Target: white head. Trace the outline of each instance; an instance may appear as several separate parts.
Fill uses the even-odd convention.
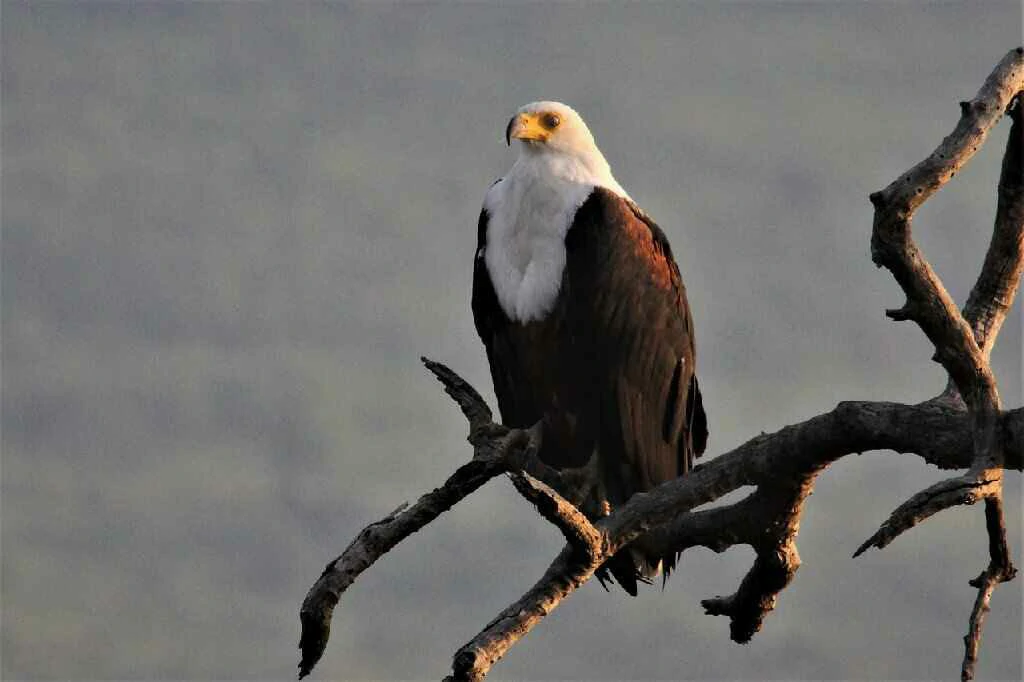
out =
[[[609,188],[624,197],[629,197],[614,178],[607,162],[596,144],[593,136],[583,119],[574,109],[560,102],[548,101],[539,101],[522,106],[511,119],[506,128],[506,140],[509,145],[514,138],[521,142],[520,161],[533,165],[539,163],[567,179]]]
[[[538,153],[551,152],[572,155],[581,155],[600,154],[593,137],[586,124],[578,113],[570,107],[562,103],[550,101],[541,101],[528,104],[520,108],[509,122],[506,131],[506,140],[509,145],[512,139],[522,140],[524,153]]]

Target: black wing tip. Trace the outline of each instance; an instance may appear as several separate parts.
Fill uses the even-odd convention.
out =
[[[635,576],[633,580],[623,579],[617,580],[620,586],[630,597],[637,597],[638,595],[637,581]]]
[[[698,458],[705,452],[709,435],[707,423],[707,416],[703,404],[703,400],[696,373],[691,380],[688,401],[688,409],[692,409],[690,428],[694,454]]]

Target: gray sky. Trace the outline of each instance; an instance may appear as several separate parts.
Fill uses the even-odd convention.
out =
[[[476,218],[485,188],[513,161],[501,137],[510,113],[529,100],[562,99],[583,113],[623,187],[666,229],[687,284],[697,325],[698,365],[712,432],[709,454],[830,409],[841,399],[920,401],[939,392],[945,380],[921,331],[883,318],[904,299],[889,274],[869,262],[870,192],[885,185],[937,146],[999,58],[1022,40],[1019,4],[474,4],[2,3],[3,250],[2,674],[5,679],[283,679],[295,672],[299,603],[320,570],[363,526],[439,483],[469,456],[463,419],[417,360],[423,354],[448,363],[492,397],[484,353],[470,321],[469,291]],[[495,678],[949,678],[957,672],[973,590],[966,584],[986,563],[981,509],[947,511],[886,548],[852,560],[850,554],[901,501],[944,475],[911,456],[875,453],[845,459],[822,475],[800,531],[803,567],[751,645],[731,644],[726,620],[702,615],[699,599],[732,592],[752,559],[749,549],[688,552],[666,590],[648,589],[635,599],[588,584],[494,669]],[[388,555],[344,595],[318,677],[437,679],[447,670],[452,652],[537,578],[560,547],[559,534],[530,512],[505,481],[496,481]],[[915,235],[957,301],[965,300],[988,242],[1005,122],[969,167],[919,212]],[[1021,679],[1021,579],[997,591],[982,647],[981,679]],[[1021,307],[1018,301],[993,356],[1006,406],[1021,406]],[[1010,533],[1021,534],[1020,475],[1007,481]]]

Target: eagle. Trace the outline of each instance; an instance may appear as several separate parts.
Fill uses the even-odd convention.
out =
[[[528,428],[541,423],[540,460],[558,469],[587,467],[592,474],[581,507],[593,520],[607,514],[632,496],[687,473],[704,450],[709,432],[695,369],[694,326],[681,276],[664,232],[631,198],[616,180],[585,122],[573,108],[559,102],[539,101],[519,108],[505,129],[505,143],[519,142],[519,156],[507,174],[488,188],[479,218],[471,303],[475,325],[485,347],[502,420],[509,427]],[[675,567],[676,553],[646,549],[637,541],[608,560],[596,573],[603,584],[612,579],[635,597],[638,581],[647,582],[661,570],[665,576]]]

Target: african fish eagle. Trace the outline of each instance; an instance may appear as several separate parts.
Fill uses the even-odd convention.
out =
[[[520,155],[508,173],[489,188],[479,217],[472,300],[475,325],[484,344],[503,421],[507,426],[527,428],[542,421],[540,459],[555,468],[591,466],[596,474],[583,508],[592,518],[605,514],[634,495],[686,473],[704,450],[707,437],[706,418],[695,372],[694,329],[683,283],[664,233],[633,201],[616,180],[581,115],[563,103],[542,101],[519,108],[506,127],[506,142],[520,141]],[[635,595],[638,581],[675,567],[675,553],[656,553],[634,543],[607,562],[597,573],[604,583],[610,573],[628,593]]]

